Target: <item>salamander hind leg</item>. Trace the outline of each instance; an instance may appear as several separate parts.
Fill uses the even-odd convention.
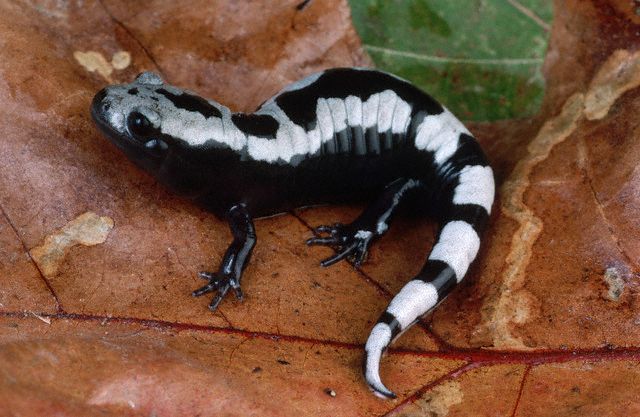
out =
[[[332,247],[337,251],[335,255],[322,261],[321,265],[325,267],[332,265],[344,259],[348,259],[358,266],[365,261],[369,247],[373,240],[383,235],[388,228],[392,216],[396,210],[406,192],[411,189],[419,187],[422,183],[414,179],[399,178],[385,187],[381,195],[369,206],[363,212],[357,219],[347,225],[339,223],[320,226],[314,230],[317,236],[307,240],[307,245],[322,245]]]
[[[199,296],[212,292],[217,291],[216,296],[212,300],[209,306],[210,310],[214,311],[218,306],[230,289],[233,289],[237,299],[242,300],[243,294],[240,285],[240,280],[243,272],[250,258],[254,246],[256,242],[256,237],[255,230],[252,219],[245,204],[239,204],[234,206],[229,210],[228,215],[229,223],[234,239],[227,249],[217,272],[200,272],[198,276],[209,281],[206,285],[196,290],[191,294],[195,297]]]

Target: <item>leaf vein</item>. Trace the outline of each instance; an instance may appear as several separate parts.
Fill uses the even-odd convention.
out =
[[[539,65],[543,63],[544,58],[499,58],[495,59],[489,58],[465,58],[445,57],[398,50],[372,45],[365,44],[364,47],[367,51],[408,58],[429,62],[442,63],[467,64],[478,65],[498,65],[507,66],[530,65]]]

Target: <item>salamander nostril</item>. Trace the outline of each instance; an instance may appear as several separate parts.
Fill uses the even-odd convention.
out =
[[[91,107],[94,112],[96,111],[103,112],[107,111],[109,109],[110,105],[108,102],[104,102],[105,97],[106,99],[107,93],[106,89],[102,89],[95,95],[92,101]]]

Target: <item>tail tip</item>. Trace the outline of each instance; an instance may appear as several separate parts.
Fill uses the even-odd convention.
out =
[[[396,399],[397,395],[393,392],[387,388],[380,382],[367,381],[368,384],[373,393],[378,397],[384,399]]]
[[[393,332],[391,327],[385,322],[378,322],[373,328],[365,346],[365,354],[363,364],[363,369],[366,383],[376,396],[385,399],[394,399],[398,397],[382,383],[379,373],[379,367],[381,358],[384,351],[391,341]]]

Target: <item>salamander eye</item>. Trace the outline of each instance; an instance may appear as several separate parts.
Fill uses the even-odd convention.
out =
[[[130,113],[127,119],[127,126],[129,131],[133,136],[141,138],[147,137],[153,133],[153,127],[151,123],[147,117],[142,114],[135,111]]]

